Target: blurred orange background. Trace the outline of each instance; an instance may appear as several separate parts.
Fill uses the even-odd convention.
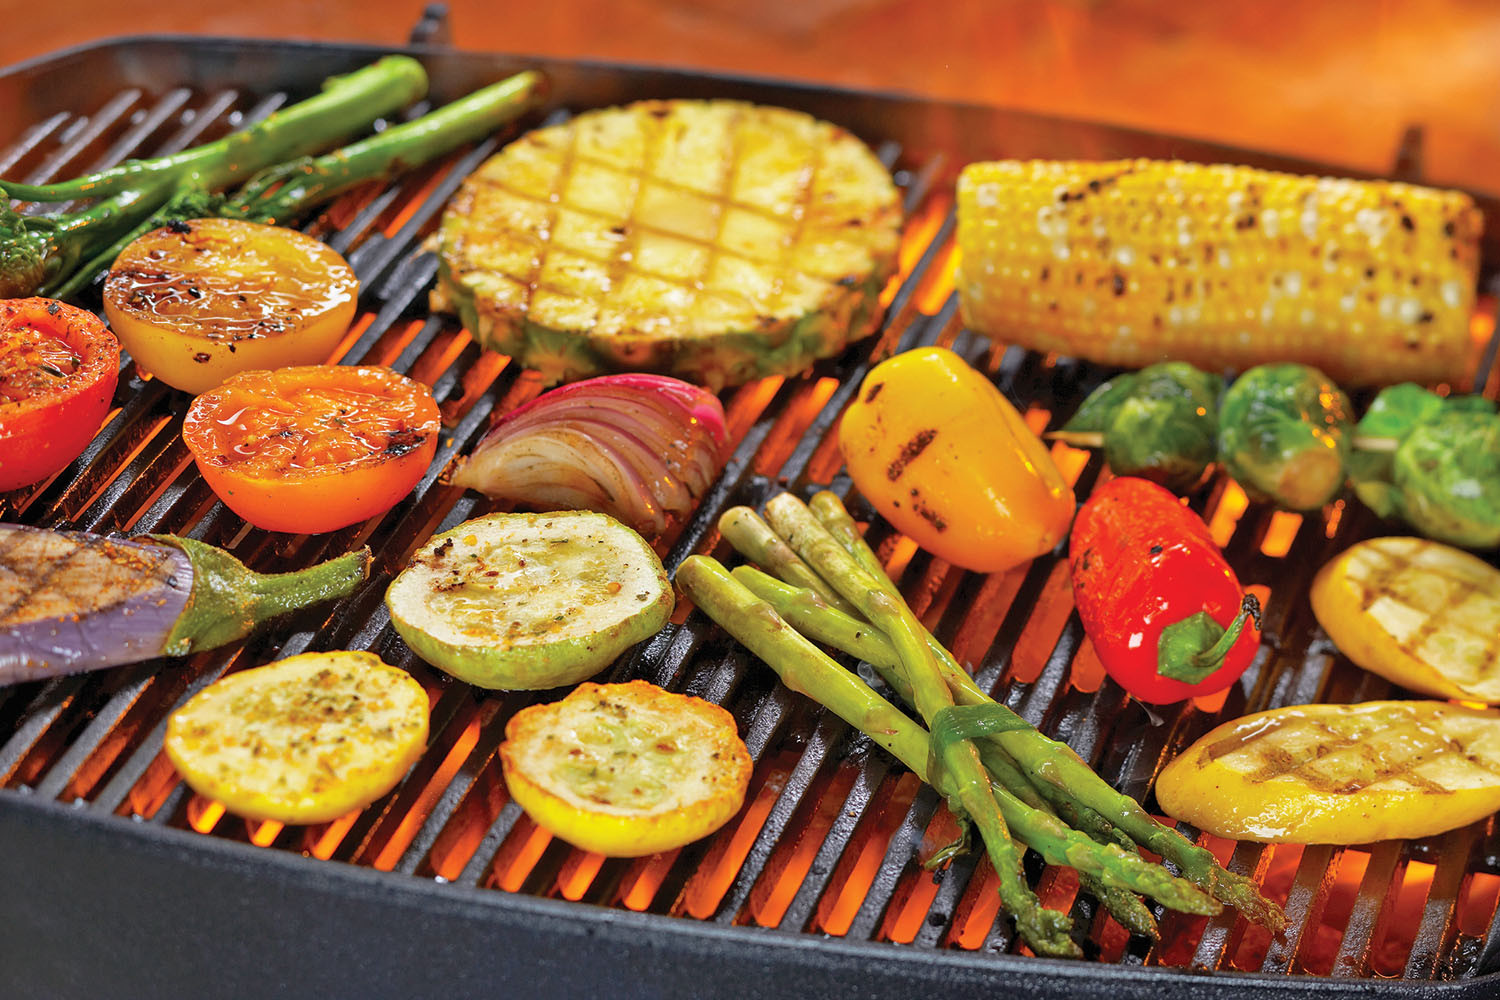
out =
[[[554,0],[520,4],[454,0],[449,5],[453,45],[466,49],[699,67],[964,99],[1128,125],[1308,157],[1369,170],[1388,170],[1405,125],[1425,127],[1427,179],[1492,192],[1500,189],[1494,165],[1500,158],[1500,4],[1475,0],[1352,0],[1178,3],[1155,0]],[[176,32],[400,44],[423,10],[416,0],[267,0],[239,5],[170,0],[105,6],[96,0],[50,0],[42,5],[5,0],[0,62],[6,64],[115,34]]]

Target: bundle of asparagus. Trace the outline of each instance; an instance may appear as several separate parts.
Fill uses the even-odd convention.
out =
[[[1131,932],[1156,937],[1155,919],[1138,894],[1149,895],[1168,908],[1195,914],[1215,914],[1226,904],[1276,932],[1286,924],[1281,909],[1261,895],[1251,880],[1222,868],[1212,854],[1159,823],[1135,801],[1106,784],[1066,745],[1052,741],[981,690],[915,617],[837,496],[824,491],[807,505],[788,493],[767,502],[764,520],[745,506],[728,510],[719,522],[723,535],[740,553],[770,573],[746,565],[730,572],[710,557],[691,555],[677,571],[677,584],[702,610],[775,670],[787,686],[818,701],[881,745],[946,797],[961,825],[977,827],[999,879],[1000,898],[1027,944],[1039,955],[1079,957],[1068,915],[1043,907],[1021,872],[1022,849],[1033,848],[1049,863],[1075,867],[1082,883]],[[887,701],[811,641],[815,640],[866,661],[925,722],[925,727]],[[1144,859],[1137,845],[1157,854],[1180,873]]]

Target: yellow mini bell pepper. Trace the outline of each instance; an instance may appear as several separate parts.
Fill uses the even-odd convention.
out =
[[[1051,550],[1068,531],[1075,509],[1074,496],[1042,443],[991,381],[950,350],[933,347],[909,351],[882,362],[869,373],[840,425],[839,444],[855,485],[888,522],[936,556],[962,568],[983,572],[1002,571]]]

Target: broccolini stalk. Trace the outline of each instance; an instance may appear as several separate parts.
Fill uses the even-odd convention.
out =
[[[534,72],[523,72],[480,90],[414,120],[396,126],[325,155],[273,165],[255,174],[233,197],[210,193],[206,187],[183,187],[159,209],[78,268],[72,277],[52,293],[64,299],[77,292],[138,236],[174,221],[215,216],[239,218],[270,224],[286,224],[310,208],[327,201],[362,183],[386,179],[444,154],[462,144],[489,134],[531,108],[542,91],[542,76]]]
[[[134,160],[73,180],[39,186],[0,181],[0,297],[19,297],[36,293],[55,294],[80,263],[97,255],[184,189],[208,191],[241,181],[272,163],[325,148],[419,98],[426,92],[427,78],[420,64],[406,56],[388,56],[365,68],[327,81],[321,94],[277,112],[242,131],[189,150],[150,160]],[[81,198],[96,199],[90,206],[74,213],[48,216],[22,216],[10,207],[9,199],[36,202],[68,201]]]
[[[799,555],[892,641],[912,689],[915,706],[930,726],[943,710],[953,709],[953,697],[925,640],[925,632],[903,600],[893,598],[878,582],[857,565],[796,497],[783,493],[766,504],[766,521]],[[953,784],[953,797],[981,834],[998,877],[1001,901],[1014,918],[1021,934],[1037,951],[1055,955],[1077,955],[1078,948],[1069,935],[1070,921],[1065,914],[1043,908],[1024,878],[1017,850],[972,740],[959,739],[945,745],[936,759]]]

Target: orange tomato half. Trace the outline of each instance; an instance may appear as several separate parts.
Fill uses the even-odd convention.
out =
[[[0,300],[0,493],[43,480],[59,471],[80,454],[100,428],[115,393],[120,363],[120,346],[110,331],[94,314],[47,298]]]
[[[229,508],[257,527],[284,532],[311,533],[331,531],[385,512],[409,493],[432,463],[440,430],[440,414],[427,386],[385,368],[319,365],[240,373],[194,400],[184,421],[183,436],[204,479]]]

